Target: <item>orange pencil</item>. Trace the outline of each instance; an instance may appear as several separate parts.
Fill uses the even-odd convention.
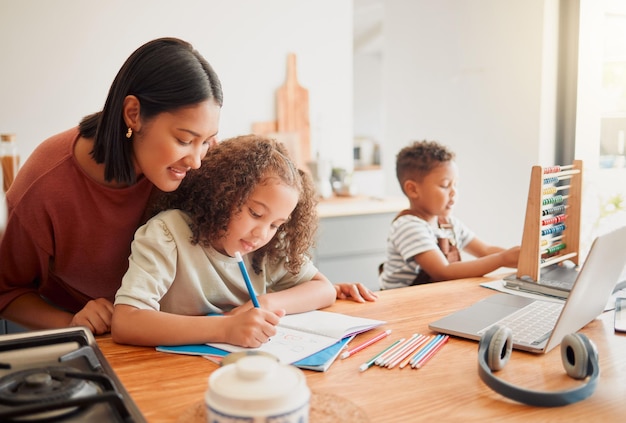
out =
[[[402,353],[398,354],[399,355],[386,365],[390,369],[394,367],[404,361],[406,361],[406,358],[410,356],[417,348],[428,340],[428,337],[423,335],[419,335],[413,342],[408,345]]]
[[[375,360],[375,364],[380,366],[380,365],[392,355],[400,348],[404,345],[406,338],[401,338],[397,343],[396,345],[395,345],[387,351],[382,354]]]
[[[405,359],[399,366],[399,368],[403,368],[407,366],[413,358],[429,345],[429,343],[433,340],[434,336],[430,334],[430,336],[425,337],[424,341],[419,343],[418,348],[415,350],[407,357]]]
[[[438,344],[434,346],[433,347],[424,357],[420,358],[416,364],[413,367],[418,369],[425,365],[428,360],[434,356],[436,352],[442,348],[449,338],[449,337],[450,336],[446,335],[438,342]]]
[[[417,339],[423,336],[415,333],[401,346],[392,354],[386,358],[384,362],[380,363],[380,366],[387,367],[406,351],[414,343],[416,339]]]
[[[397,340],[366,362],[362,364],[359,368],[361,372],[366,370],[368,369],[375,364],[375,360],[398,345],[398,344],[402,342],[402,340]]]

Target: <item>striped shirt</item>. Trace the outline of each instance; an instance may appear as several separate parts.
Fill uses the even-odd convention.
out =
[[[419,266],[414,259],[416,255],[439,248],[437,238],[449,238],[452,242],[456,241],[457,248],[461,251],[474,238],[475,234],[459,220],[451,216],[448,219],[453,229],[442,229],[433,227],[427,222],[413,215],[403,215],[393,221],[390,228],[387,243],[387,256],[383,270],[379,277],[380,289],[389,289],[410,286],[420,270]]]

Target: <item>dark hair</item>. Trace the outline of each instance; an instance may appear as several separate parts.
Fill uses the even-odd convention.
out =
[[[400,150],[396,158],[396,174],[402,188],[406,179],[413,179],[419,181],[434,168],[442,163],[454,160],[455,154],[444,146],[435,141],[416,141]]]
[[[212,99],[221,107],[223,103],[223,97],[221,84],[217,75],[207,61],[187,42],[174,38],[161,38],[149,42],[138,48],[126,61],[118,73],[111,86],[102,111],[85,117],[80,123],[79,128],[82,137],[94,138],[92,156],[97,163],[104,163],[105,167],[104,174],[105,180],[131,184],[135,183],[136,179],[132,155],[132,145],[125,136],[127,130],[123,117],[123,103],[126,96],[133,95],[139,99],[141,106],[141,118],[147,121],[160,113],[174,111],[182,107],[193,105]]]
[[[316,195],[314,184],[308,174],[296,168],[283,145],[277,141],[256,135],[247,135],[224,140],[214,147],[210,148],[199,169],[188,172],[177,190],[163,194],[153,209],[152,214],[169,209],[179,209],[187,213],[191,219],[192,243],[208,246],[225,235],[232,216],[242,210],[250,195],[257,185],[263,183],[269,178],[278,178],[287,185],[295,188],[299,194],[298,203],[287,221],[280,226],[273,239],[269,243],[253,253],[252,265],[257,274],[261,271],[262,262],[265,257],[271,262],[278,262],[286,257],[285,264],[286,269],[294,274],[299,271],[306,257],[311,257],[310,249],[313,245],[317,228]]]

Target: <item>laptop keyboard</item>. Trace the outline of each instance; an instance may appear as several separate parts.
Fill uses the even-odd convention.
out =
[[[563,303],[540,301],[535,301],[493,324],[495,325],[506,326],[512,330],[513,340],[514,343],[531,345],[538,345],[548,338],[554,327],[563,307]],[[481,335],[489,328],[485,328],[478,333]]]

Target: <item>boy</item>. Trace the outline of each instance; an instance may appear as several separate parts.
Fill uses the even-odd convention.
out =
[[[500,247],[488,245],[482,241],[458,219],[451,215],[455,199],[458,174],[454,153],[435,141],[417,141],[402,149],[397,155],[396,173],[403,192],[409,198],[410,208],[399,213],[391,225],[388,238],[387,257],[379,277],[381,289],[387,289],[426,283],[472,277],[482,276],[501,267],[516,267],[519,256],[519,246],[506,250]],[[478,258],[470,261],[461,261],[460,250]]]

